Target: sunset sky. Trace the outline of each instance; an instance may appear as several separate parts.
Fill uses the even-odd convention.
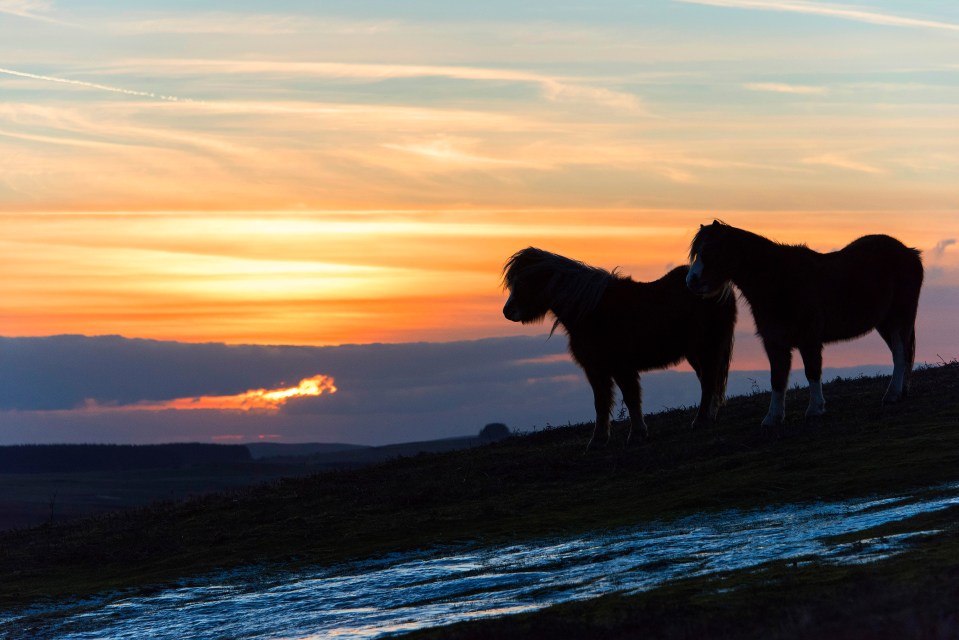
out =
[[[511,253],[532,244],[649,281],[682,262],[697,225],[717,217],[779,240],[831,251],[866,233],[887,233],[923,250],[927,274],[920,310],[918,359],[959,357],[959,4],[925,0],[829,3],[800,0],[715,0],[556,2],[83,2],[0,0],[0,336],[112,335],[170,342],[318,346],[379,343],[441,343],[513,336],[545,336],[549,326],[520,327],[503,319],[500,268]],[[826,366],[888,364],[889,356],[876,337],[826,350]],[[321,366],[230,390],[197,387],[189,397],[226,397],[332,374]],[[756,370],[767,367],[743,311],[734,368]],[[143,396],[141,404],[175,399]]]

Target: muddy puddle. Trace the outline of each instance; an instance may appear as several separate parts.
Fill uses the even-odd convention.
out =
[[[146,596],[116,595],[16,613],[0,614],[0,634],[11,638],[124,639],[247,638],[251,639],[372,638],[482,617],[507,615],[615,592],[639,592],[681,578],[757,566],[770,560],[815,558],[836,563],[865,563],[897,554],[911,537],[932,533],[926,530],[882,538],[856,532],[959,504],[959,483],[919,494],[852,502],[793,505],[749,511],[718,512],[561,539],[548,539],[494,547],[444,548],[292,573],[255,568],[220,574]]]

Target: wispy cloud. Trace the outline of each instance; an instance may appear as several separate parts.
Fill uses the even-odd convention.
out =
[[[856,172],[874,174],[880,174],[885,172],[882,169],[848,157],[838,154],[829,153],[805,158],[801,161],[805,164],[830,166]]]
[[[542,86],[544,95],[551,101],[579,101],[596,103],[619,110],[630,112],[640,112],[644,110],[641,102],[634,94],[597,87],[558,81],[550,79],[543,78],[535,80]]]
[[[304,15],[278,14],[249,14],[234,12],[191,12],[189,14],[126,19],[120,18],[105,23],[107,30],[122,34],[145,34],[162,33],[218,35],[255,35],[282,36],[300,33],[327,34],[349,36],[378,35],[396,29],[396,24],[390,21],[338,20],[333,18],[315,19]]]
[[[546,168],[545,163],[537,163],[508,158],[499,158],[481,154],[474,151],[478,141],[444,136],[425,141],[403,144],[385,144],[384,147],[412,154],[435,162],[449,168],[515,167]]]
[[[6,68],[0,68],[0,73],[8,75],[30,79],[64,84],[128,95],[176,102],[184,99],[173,96],[165,95],[142,91],[128,89],[84,81],[62,78],[58,77],[19,71]]]
[[[779,83],[748,83],[744,85],[747,90],[788,94],[811,95],[821,95],[827,93],[827,89],[825,87]]]
[[[0,13],[3,13],[20,17],[49,22],[60,22],[48,15],[52,8],[52,3],[45,0],[0,0]]]
[[[608,108],[635,113],[643,112],[644,108],[640,99],[631,93],[597,85],[581,78],[552,76],[523,70],[481,67],[437,65],[275,61],[263,60],[202,60],[169,59],[142,61],[132,60],[113,68],[122,72],[129,68],[140,69],[147,65],[154,70],[163,69],[180,73],[248,74],[254,75],[271,74],[295,75],[323,78],[378,81],[405,78],[448,78],[458,80],[527,83],[538,86],[545,99],[556,102],[583,102],[597,104]]]
[[[947,22],[906,17],[871,11],[849,6],[792,0],[673,0],[682,3],[742,9],[773,11],[818,15],[879,25],[955,31],[959,31],[959,24]]]
[[[942,257],[947,249],[949,247],[956,244],[957,240],[953,238],[945,239],[938,242],[930,252],[934,259],[938,259]]]

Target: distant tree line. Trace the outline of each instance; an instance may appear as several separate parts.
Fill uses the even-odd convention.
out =
[[[118,471],[140,469],[177,468],[196,465],[247,462],[252,460],[249,450],[244,445],[226,445],[191,443],[180,444],[140,445],[66,444],[0,446],[0,473],[43,473],[99,471]]]

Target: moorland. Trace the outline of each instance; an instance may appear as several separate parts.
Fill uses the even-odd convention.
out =
[[[115,590],[143,594],[186,577],[226,568],[254,565],[293,567],[321,565],[440,545],[478,545],[601,530],[708,511],[894,494],[959,481],[959,362],[917,369],[907,402],[883,407],[880,402],[888,376],[838,379],[825,384],[828,413],[820,422],[804,422],[805,389],[790,389],[786,424],[780,429],[760,429],[769,394],[758,393],[729,399],[716,425],[691,431],[693,409],[681,408],[647,416],[651,438],[622,447],[622,425],[614,425],[614,441],[602,450],[583,452],[592,425],[549,427],[481,447],[400,457],[360,469],[336,470],[74,520],[0,533],[0,608],[7,609]],[[959,626],[959,510],[953,508],[925,516],[922,526],[937,533],[918,538],[901,554],[872,564],[839,566],[812,561],[799,566],[773,563],[745,572],[682,581],[641,594],[618,594],[526,614],[418,632],[427,637],[570,637],[957,637]],[[918,524],[902,522],[876,533],[882,535]]]

